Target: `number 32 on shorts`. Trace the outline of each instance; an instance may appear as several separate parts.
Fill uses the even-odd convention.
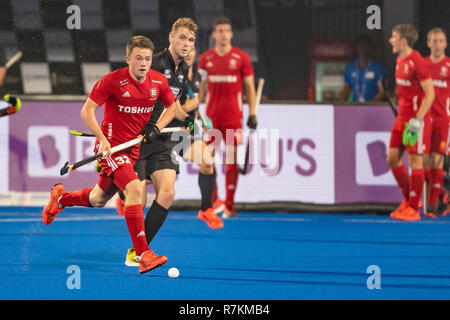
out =
[[[118,156],[114,158],[115,162],[119,165],[127,164],[131,164],[131,162],[128,156],[126,155],[121,155],[123,156]]]

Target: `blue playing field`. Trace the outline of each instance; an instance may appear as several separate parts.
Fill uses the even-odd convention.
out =
[[[243,213],[236,220],[226,220],[224,229],[211,230],[191,212],[170,212],[168,219],[150,247],[158,254],[165,255],[169,258],[167,265],[140,276],[137,268],[124,266],[125,254],[131,243],[124,219],[112,209],[90,209],[68,208],[62,212],[51,226],[45,226],[41,220],[40,208],[0,208],[0,250],[2,257],[0,268],[0,299],[107,299],[220,300],[361,299],[450,299],[450,218],[429,219],[418,222],[396,222],[385,216],[358,215]],[[69,266],[78,266],[80,271],[80,289],[69,289],[67,284],[74,276],[68,272]],[[369,289],[367,283],[375,284],[373,271],[367,272],[369,266],[378,266],[380,273],[380,289]],[[170,266],[180,269],[180,278],[172,279],[166,275]]]

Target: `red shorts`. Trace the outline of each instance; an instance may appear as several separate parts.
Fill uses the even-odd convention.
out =
[[[117,152],[107,158],[98,160],[102,168],[99,174],[99,179],[97,183],[104,192],[112,196],[116,193],[119,189],[123,191],[128,183],[134,180],[139,180],[139,179],[134,169],[135,160],[130,155],[125,152]],[[95,147],[97,151],[99,145],[97,140]]]
[[[405,148],[408,154],[430,154],[431,128],[432,124],[431,117],[426,117],[423,122],[422,127],[419,134],[418,142],[413,146],[409,145],[409,144],[405,147],[403,144],[403,133],[406,127],[406,123],[408,123],[411,118],[403,118],[397,117],[393,127],[391,133],[389,148]]]
[[[441,119],[443,118],[433,118],[431,133],[431,152],[441,154],[443,155],[447,153],[448,146],[449,130],[449,123],[447,118]]]
[[[237,124],[218,125],[214,124],[214,128],[207,131],[207,136],[205,140],[207,144],[215,143],[216,145],[220,143],[221,140],[224,140],[226,144],[231,144],[231,141],[235,147],[243,143],[242,128],[242,123],[235,123]]]

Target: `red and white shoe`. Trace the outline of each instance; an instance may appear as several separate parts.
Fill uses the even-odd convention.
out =
[[[213,208],[215,213],[217,214],[224,211],[225,207],[225,205],[223,201],[219,199],[213,202]]]
[[[148,250],[142,253],[138,260],[139,260],[139,270],[141,274],[152,270],[163,265],[168,261],[167,257],[163,256],[159,256],[155,254],[152,250]]]
[[[65,193],[65,190],[62,184],[56,184],[52,189],[50,199],[48,203],[45,207],[42,212],[42,219],[44,223],[44,224],[49,225],[53,222],[59,212],[61,212],[64,208],[65,207],[59,205],[58,201],[59,197]]]
[[[409,202],[407,200],[403,200],[397,209],[390,213],[390,217],[394,219],[396,219],[399,213],[403,211],[407,208],[409,207]]]
[[[404,210],[400,212],[396,215],[396,220],[405,221],[418,221],[421,219],[419,211],[414,209],[410,207],[409,207]]]
[[[225,207],[225,209],[222,215],[223,220],[224,219],[235,218],[237,217],[237,213],[234,209],[232,210],[229,209]]]
[[[203,211],[201,210],[199,211],[198,216],[199,219],[206,222],[208,226],[212,229],[218,229],[223,228],[224,224],[222,220],[218,217],[213,208],[209,208],[209,209]]]

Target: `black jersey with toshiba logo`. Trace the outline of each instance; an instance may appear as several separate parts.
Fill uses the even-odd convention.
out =
[[[152,64],[151,69],[155,70],[163,74],[168,81],[169,85],[176,100],[179,100],[184,93],[189,69],[189,67],[183,60],[176,69],[175,63],[168,49],[164,49],[164,50],[153,55]],[[160,134],[155,142],[141,145],[140,150],[140,159],[145,159],[156,152],[163,152],[162,150],[173,148],[178,142],[176,141],[171,141],[171,134]],[[149,121],[155,123],[158,121],[164,109],[163,105],[158,101],[157,101],[151,117]],[[184,122],[174,118],[166,127],[184,127]]]

